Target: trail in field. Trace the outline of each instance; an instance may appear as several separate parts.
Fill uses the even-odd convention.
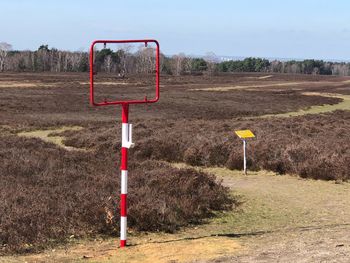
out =
[[[191,262],[196,260],[202,262],[348,262],[350,251],[350,184],[300,179],[300,178],[286,175],[282,176],[269,172],[249,172],[247,177],[240,171],[233,171],[223,168],[206,168],[205,171],[215,174],[226,186],[230,187],[235,195],[240,195],[243,203],[238,211],[225,213],[203,225],[186,229],[174,234],[148,233],[134,235],[129,233],[131,246],[124,249],[118,249],[118,239],[88,241],[80,240],[76,243],[63,249],[59,249],[39,254],[4,258],[8,262],[75,262],[81,260],[88,262]]]
[[[282,81],[276,82],[277,81],[261,82],[265,84],[262,84],[256,83],[244,85],[226,86],[220,86],[203,88],[199,88],[189,89],[192,91],[202,91],[221,92],[225,92],[235,90],[247,90],[245,89],[257,91],[262,90],[262,88],[288,87],[296,86],[296,87],[305,85],[308,86],[316,86],[316,87],[320,86],[338,87],[348,83],[350,83],[350,80],[346,80],[341,82],[323,81],[321,82],[319,81],[312,81],[290,82]],[[272,75],[267,75],[269,76],[264,76],[258,77],[256,78],[261,80],[266,79],[273,77]]]
[[[40,81],[33,82],[25,81],[21,82],[17,81],[0,81],[0,88],[26,88],[45,87],[51,87],[56,86],[56,83],[51,83],[51,84],[39,82]]]
[[[31,138],[38,138],[44,141],[52,143],[64,149],[69,151],[73,150],[86,151],[86,149],[79,148],[68,146],[66,146],[63,142],[65,138],[65,137],[60,134],[66,131],[77,131],[82,129],[82,127],[76,126],[67,127],[69,126],[66,127],[62,127],[53,129],[46,130],[42,130],[26,131],[18,133],[17,135],[20,136]]]
[[[321,83],[323,87],[324,86],[328,86],[337,87],[342,85],[347,82],[335,82],[325,81],[321,82],[315,81],[290,82],[282,81],[284,82],[278,81],[280,82],[270,81],[268,82],[262,82],[265,84],[261,84],[257,83],[244,85],[226,86],[220,86],[204,88],[200,88],[190,89],[192,91],[202,91],[221,92],[225,92],[235,90],[243,90],[266,91],[262,88],[288,87],[291,87],[296,86],[296,87],[305,85],[308,86],[313,86],[318,87]]]
[[[229,254],[233,254],[241,248],[238,242],[228,237],[217,237],[204,237],[191,239],[165,240],[162,238],[153,240],[151,239],[145,240],[140,244],[120,249],[118,246],[118,239],[113,239],[109,240],[85,241],[80,242],[66,249],[60,249],[48,251],[44,253],[14,257],[0,257],[0,263],[13,263],[17,262],[40,263],[73,262],[79,262],[83,260],[86,262],[107,262],[130,263],[152,263],[175,262],[183,263],[197,261],[205,262],[209,260],[213,260]]]
[[[268,76],[263,76],[257,78],[259,79],[267,79],[273,77],[273,75],[266,75]]]
[[[226,86],[222,86],[205,88],[201,88],[191,89],[193,91],[216,91],[223,92],[227,91],[236,90],[257,88],[276,87],[295,86],[306,84],[319,84],[319,82],[280,82],[276,83],[274,82],[270,82],[272,83],[264,84],[258,84],[246,85]]]
[[[336,94],[330,93],[308,92],[304,92],[303,95],[312,96],[320,96],[334,98],[339,98],[343,100],[339,103],[331,105],[327,104],[326,105],[322,105],[312,106],[306,109],[302,109],[297,111],[277,114],[269,114],[256,117],[257,118],[279,117],[287,117],[300,116],[310,114],[318,114],[336,111],[337,110],[350,110],[350,95]]]
[[[296,111],[277,114],[269,114],[256,117],[257,118],[280,117],[286,117],[299,116],[309,114],[318,114],[330,112],[338,110],[350,110],[350,95],[338,94],[334,93],[308,92],[303,92],[302,95],[313,96],[322,96],[324,97],[339,98],[343,100],[339,103],[331,105],[329,104],[312,106],[308,108]],[[289,87],[295,86],[294,90],[302,90],[296,87],[304,85],[311,86],[319,86],[321,82],[310,82],[272,82],[265,84],[242,85],[232,86],[213,87],[190,89],[193,91],[206,91],[225,92],[235,90],[251,90],[258,91],[264,88]],[[341,82],[322,82],[322,85],[327,85],[334,88],[341,86],[349,82],[349,79]],[[270,77],[268,76],[263,76],[261,78]],[[273,89],[275,91],[279,91],[281,90]]]
[[[140,85],[141,83],[142,82],[131,83],[124,81],[108,81],[110,82],[104,81],[105,82],[100,81],[98,82],[94,82],[95,85],[105,85],[112,86],[125,85],[123,86],[128,85]],[[80,85],[90,85],[90,82],[79,82]]]
[[[350,183],[337,184],[333,182],[298,179],[298,177],[274,175],[270,173],[251,173],[247,176],[239,175],[235,172],[220,168],[214,168],[206,170],[214,173],[223,179],[225,184],[235,191],[243,195],[246,202],[243,206],[242,214],[233,214],[232,218],[219,220],[215,224],[222,224],[224,220],[228,226],[225,231],[233,233],[240,233],[242,237],[240,240],[246,249],[233,256],[229,256],[218,262],[333,262],[349,262],[350,250]]]

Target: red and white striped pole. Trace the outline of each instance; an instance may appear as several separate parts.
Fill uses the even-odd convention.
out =
[[[127,168],[128,150],[129,148],[133,147],[132,138],[132,125],[128,123],[128,110],[129,104],[155,103],[159,100],[160,92],[159,76],[160,74],[160,49],[158,41],[153,39],[144,39],[140,40],[94,40],[90,47],[90,102],[92,106],[122,105],[122,137],[121,160],[121,185],[120,208],[120,247],[125,247],[127,238],[127,188],[128,172]],[[155,60],[156,58],[155,71],[156,76],[155,85],[155,96],[152,100],[145,97],[142,101],[141,99],[135,100],[115,100],[109,101],[105,100],[100,102],[95,101],[94,92],[94,75],[98,74],[94,69],[94,46],[97,44],[103,44],[105,48],[107,43],[114,43],[118,44],[131,43],[144,43],[147,48],[148,43],[154,43],[156,46],[156,53]]]
[[[128,123],[128,115],[129,105],[125,102],[122,106],[122,137],[121,160],[121,185],[120,208],[120,247],[125,247],[127,238],[127,190],[128,170],[127,166],[128,154],[128,149],[134,145],[132,142],[132,125]]]

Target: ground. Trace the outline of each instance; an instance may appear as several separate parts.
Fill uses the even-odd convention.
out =
[[[240,195],[243,202],[239,212],[231,212],[223,214],[204,225],[184,229],[175,234],[160,234],[153,233],[133,234],[129,240],[131,245],[125,249],[118,248],[118,239],[76,240],[64,248],[59,248],[39,254],[10,257],[3,257],[0,262],[80,262],[227,262],[347,262],[350,254],[350,212],[348,208],[350,204],[350,184],[301,179],[295,176],[286,175],[282,176],[269,172],[249,172],[247,176],[243,175],[241,171],[233,171],[222,168],[203,168],[224,180],[224,184],[230,187],[235,195]]]
[[[209,162],[200,168],[216,175],[242,202],[238,210],[222,213],[200,225],[184,228],[174,234],[129,232],[129,246],[125,249],[118,249],[118,239],[99,236],[91,239],[78,239],[72,235],[69,242],[38,254],[8,255],[0,257],[1,262],[169,262],[347,262],[350,255],[350,184],[341,180],[322,181],[301,178],[296,175],[280,175],[270,171],[250,171],[246,177],[241,171],[227,169],[224,164],[218,167]],[[134,125],[136,146],[135,151],[141,156],[138,145],[144,146],[157,139],[167,142],[177,136],[178,144],[186,144],[197,141],[202,146],[219,134],[233,137],[233,129],[252,127],[257,129],[258,138],[257,143],[265,138],[266,143],[275,138],[288,138],[297,133],[295,139],[305,143],[310,137],[316,150],[326,144],[324,151],[331,153],[324,158],[336,163],[339,155],[348,158],[348,122],[346,117],[350,108],[349,78],[343,77],[324,76],[248,74],[232,74],[220,76],[187,76],[181,77],[161,76],[161,101],[155,105],[132,107],[130,117]],[[0,136],[36,137],[72,153],[80,152],[87,154],[97,149],[97,144],[107,139],[103,135],[116,131],[115,141],[119,140],[120,133],[115,126],[116,116],[120,116],[120,108],[91,108],[88,103],[88,76],[83,74],[62,74],[0,73]],[[128,95],[152,94],[153,81],[146,78],[131,77],[122,81],[111,78],[101,78],[99,96],[124,96],[125,87],[133,86],[138,92],[132,89]],[[189,165],[175,162],[184,160],[177,158],[169,160],[176,167]],[[348,159],[344,159],[338,170],[349,176],[347,169],[340,170]],[[232,137],[224,140],[241,147]],[[281,145],[295,143],[293,138],[292,142],[278,140]],[[284,124],[286,128],[282,134],[277,128]],[[255,150],[259,148],[253,142],[248,146]],[[335,150],[326,145],[332,140]],[[278,133],[267,136],[276,128]],[[315,126],[307,127],[311,122]],[[262,148],[263,153],[268,149]],[[175,153],[179,154],[177,147]]]
[[[300,179],[294,176],[266,175],[257,174],[245,177],[225,176],[225,183],[236,189],[251,200],[255,211],[259,211],[259,207],[265,207],[256,216],[252,215],[250,225],[255,225],[255,229],[249,229],[252,234],[244,240],[249,249],[239,255],[221,261],[230,263],[232,259],[243,262],[292,262],[347,262],[350,254],[350,238],[348,234],[350,227],[350,213],[348,208],[350,204],[349,192],[350,184],[338,184],[334,182],[329,182]]]

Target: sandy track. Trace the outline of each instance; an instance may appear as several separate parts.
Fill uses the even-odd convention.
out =
[[[290,176],[280,176],[262,175],[258,173],[254,173],[246,177],[236,175],[232,172],[228,172],[223,169],[217,169],[213,171],[222,177],[226,185],[244,195],[247,200],[246,207],[254,206],[257,201],[260,207],[264,207],[268,212],[264,214],[261,210],[260,215],[251,222],[251,230],[247,223],[242,229],[242,233],[256,233],[240,239],[246,249],[235,255],[212,262],[349,262],[350,254],[350,183],[337,184],[332,182],[305,180]]]
[[[65,138],[66,137],[59,135],[62,133],[66,131],[77,131],[82,129],[82,127],[78,126],[73,126],[71,127],[63,127],[54,129],[42,130],[27,131],[18,133],[17,135],[20,136],[31,138],[38,138],[46,142],[53,143],[58,146],[63,148],[63,149],[71,151],[71,150],[82,151],[88,151],[85,149],[72,147],[70,146],[66,146],[63,142]]]
[[[279,117],[287,117],[300,116],[310,114],[319,114],[336,111],[337,110],[350,110],[350,95],[337,94],[331,93],[309,92],[304,92],[301,94],[308,96],[318,96],[334,98],[340,98],[342,101],[336,104],[330,105],[329,104],[323,105],[318,105],[312,106],[306,109],[301,109],[297,111],[277,114],[269,114],[256,117],[258,118]]]

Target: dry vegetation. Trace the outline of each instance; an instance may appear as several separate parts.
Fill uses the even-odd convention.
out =
[[[251,170],[266,169],[282,173],[291,173],[310,178],[345,180],[349,179],[350,163],[349,131],[350,125],[350,111],[340,111],[289,118],[256,118],[265,115],[292,112],[318,105],[341,103],[342,98],[304,95],[303,92],[349,94],[348,79],[331,77],[296,75],[274,75],[264,79],[262,75],[246,74],[203,76],[162,77],[162,97],[159,104],[132,106],[130,120],[134,125],[134,139],[137,146],[129,152],[132,163],[130,170],[130,227],[139,230],[158,230],[173,231],[181,226],[200,222],[217,210],[227,209],[238,203],[231,198],[227,189],[215,182],[215,177],[199,171],[174,168],[163,162],[185,162],[192,165],[223,166],[233,169],[242,168],[241,141],[234,137],[233,130],[247,128],[253,130],[258,137],[249,143],[248,163]],[[118,167],[120,144],[120,109],[115,107],[93,108],[88,105],[88,85],[80,84],[88,81],[85,74],[0,74],[0,110],[1,126],[0,157],[1,199],[5,201],[0,204],[0,243],[3,252],[27,250],[66,240],[70,235],[83,236],[101,233],[114,234],[118,226],[118,211],[117,207],[119,187]],[[18,132],[56,129],[64,126],[80,126],[84,129],[62,131],[52,136],[63,136],[65,146],[87,149],[91,151],[68,151],[54,144],[37,139],[17,136]],[[128,96],[150,94],[153,80],[143,77],[131,77],[122,81],[140,89],[130,89]],[[101,77],[99,92],[111,97],[122,96],[128,85],[121,87],[107,84],[116,80],[110,77]],[[194,90],[228,86],[251,86],[255,89],[237,89],[225,91]],[[14,81],[41,85],[14,88],[3,83]],[[284,85],[274,85],[279,82]]]
[[[1,193],[0,220],[1,226],[0,239],[4,251],[11,250],[16,251],[31,250],[50,243],[64,240],[71,235],[78,236],[85,236],[89,234],[113,234],[117,232],[119,224],[119,212],[117,208],[119,201],[119,179],[116,174],[115,163],[113,152],[100,156],[96,154],[64,150],[52,144],[45,143],[39,139],[29,139],[12,136],[4,136],[0,142],[1,170],[1,180],[2,184]],[[229,209],[235,202],[228,196],[228,190],[215,182],[215,177],[193,170],[172,168],[167,164],[156,162],[145,162],[132,165],[129,188],[129,226],[136,230],[164,231],[171,232],[182,226],[194,223],[200,223],[202,219],[210,217],[213,211]]]
[[[118,242],[118,238],[103,238],[99,237],[90,239],[71,238],[68,244],[52,249],[46,250],[42,253],[0,257],[0,263],[25,262],[32,263],[81,262],[118,262],[122,263],[145,262],[160,263],[173,261],[182,262],[259,262],[263,261],[270,262],[349,262],[348,257],[350,250],[349,222],[350,212],[348,208],[350,204],[350,184],[346,183],[336,184],[331,181],[301,179],[295,176],[280,176],[268,171],[249,172],[247,177],[240,171],[217,167],[213,168],[195,168],[212,173],[223,179],[223,184],[232,188],[245,201],[237,210],[225,212],[209,220],[208,223],[182,229],[176,233],[142,232],[134,232],[129,235],[130,246],[125,249],[116,249]],[[178,163],[172,165],[185,169],[188,165]]]

